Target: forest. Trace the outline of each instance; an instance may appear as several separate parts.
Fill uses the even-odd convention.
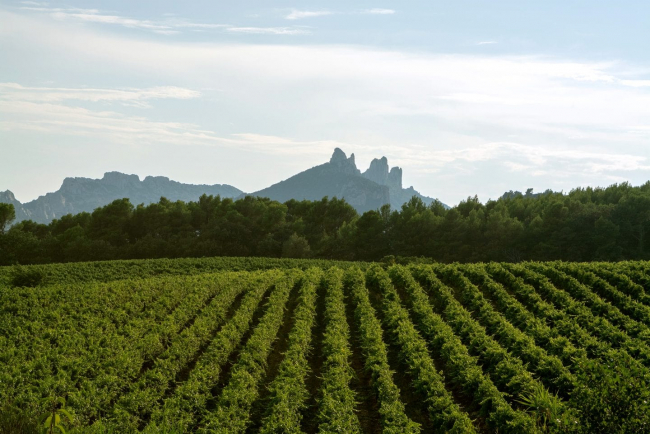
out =
[[[0,265],[127,259],[234,256],[303,258],[374,261],[393,256],[396,260],[421,257],[444,263],[502,261],[508,262],[562,260],[571,261],[650,260],[650,182],[637,187],[624,183],[604,188],[578,188],[566,193],[547,191],[540,194],[511,192],[482,204],[475,195],[448,209],[437,201],[428,206],[415,197],[396,211],[387,206],[359,215],[345,200],[326,197],[319,201],[290,201],[282,203],[263,198],[247,197],[237,200],[203,195],[197,202],[172,202],[164,198],[150,205],[134,205],[127,199],[117,200],[90,213],[63,216],[47,225],[24,221],[12,225],[12,205],[0,203]]]

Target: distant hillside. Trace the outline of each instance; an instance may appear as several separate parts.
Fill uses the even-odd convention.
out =
[[[336,148],[329,162],[320,165],[307,170],[262,190],[247,195],[265,197],[282,202],[292,199],[301,200],[319,200],[325,196],[345,199],[351,205],[360,213],[370,210],[378,209],[385,204],[390,204],[393,209],[400,209],[402,205],[414,196],[419,197],[427,205],[436,200],[419,194],[412,186],[407,189],[402,188],[402,169],[394,166],[390,171],[386,157],[373,160],[368,170],[362,173],[356,166],[354,153],[348,157],[341,149]]]
[[[196,201],[203,194],[232,198],[242,197],[247,195],[265,197],[281,202],[293,199],[318,201],[325,197],[344,199],[360,213],[377,209],[386,204],[397,210],[414,196],[418,197],[427,205],[436,200],[422,195],[412,187],[402,188],[402,169],[398,167],[389,168],[386,156],[372,161],[368,170],[362,173],[356,166],[354,154],[349,157],[340,149],[336,148],[329,162],[309,169],[262,190],[248,194],[228,184],[202,185],[183,184],[161,176],[156,177],[150,176],[141,181],[137,175],[129,175],[118,172],[105,173],[103,179],[77,178],[65,178],[59,190],[23,204],[17,200],[11,191],[0,192],[0,203],[12,203],[16,211],[16,223],[25,220],[32,220],[39,223],[48,223],[65,215],[92,211],[117,199],[127,198],[135,205],[142,203],[147,204],[158,202],[162,196],[172,201]]]
[[[194,185],[180,183],[161,176],[148,176],[142,182],[137,175],[128,175],[117,172],[107,172],[102,179],[78,178],[66,178],[59,190],[45,195],[25,204],[19,202],[11,191],[0,192],[0,203],[13,203],[16,210],[16,222],[29,219],[39,223],[47,223],[66,214],[76,214],[82,212],[91,212],[97,208],[104,206],[117,199],[129,198],[132,204],[147,204],[158,202],[163,196],[172,201],[196,201],[202,194],[215,195],[232,198],[242,195],[242,191],[232,186],[223,184],[209,185]]]

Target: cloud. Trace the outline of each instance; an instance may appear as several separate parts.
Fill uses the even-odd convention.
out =
[[[388,9],[377,8],[373,8],[371,9],[367,9],[362,12],[364,14],[383,15],[387,15],[394,14],[396,10]]]
[[[226,136],[220,136],[214,132],[190,123],[157,121],[139,116],[129,116],[113,111],[100,111],[49,103],[38,103],[27,101],[0,101],[0,113],[14,118],[10,120],[4,116],[0,123],[0,131],[24,130],[37,131],[48,134],[60,134],[108,139],[123,144],[147,144],[155,146],[164,143],[182,146],[223,146],[277,155],[307,155],[316,153],[329,152],[336,147],[350,147],[350,145],[339,141],[325,140],[298,140],[276,136],[250,133],[233,134]]]
[[[564,149],[556,147],[540,147],[511,142],[497,142],[486,144],[471,148],[429,153],[425,158],[431,163],[435,161],[438,166],[460,161],[475,162],[494,160],[515,171],[540,169],[544,168],[554,173],[567,172],[568,168],[581,173],[587,172],[600,173],[615,171],[633,171],[650,170],[650,162],[647,157],[643,156],[622,153],[602,152],[596,152],[585,149]],[[553,165],[557,166],[554,171]]]
[[[193,90],[179,87],[167,86],[138,89],[129,88],[125,89],[70,88],[34,87],[29,87],[14,83],[0,83],[0,100],[40,102],[57,102],[69,100],[96,102],[120,102],[131,106],[150,107],[146,100],[159,99],[191,99],[200,97],[200,92]]]
[[[493,142],[471,147],[443,150],[404,145],[379,146],[339,140],[306,140],[267,134],[245,133],[222,135],[193,123],[158,121],[139,116],[129,116],[113,111],[100,111],[58,104],[0,100],[0,132],[25,131],[36,132],[52,137],[59,135],[85,138],[92,142],[96,140],[128,146],[148,146],[154,149],[164,144],[179,146],[225,148],[238,152],[251,152],[275,157],[296,159],[310,157],[318,161],[328,157],[335,147],[356,153],[360,168],[367,167],[358,159],[385,155],[389,155],[389,162],[407,168],[409,177],[437,176],[441,179],[454,177],[465,183],[471,182],[477,171],[485,168],[494,175],[519,174],[546,186],[553,185],[576,187],[576,180],[587,178],[621,182],[632,172],[646,172],[650,170],[650,163],[647,157],[621,152],[597,152],[586,149],[565,149],[558,147],[541,147],[512,142]],[[495,197],[502,192],[492,190],[492,194],[483,193],[483,197]],[[454,196],[453,190],[436,193]],[[472,193],[478,192],[475,185]]]
[[[219,29],[230,33],[251,34],[282,35],[302,35],[312,33],[304,28],[288,27],[258,27],[242,26],[220,23],[197,23],[179,18],[172,14],[163,14],[166,18],[162,20],[139,19],[112,14],[107,14],[97,9],[71,8],[58,8],[48,7],[48,3],[28,2],[19,9],[35,12],[45,13],[54,19],[61,21],[70,20],[79,22],[121,26],[127,28],[144,30],[163,35],[172,35],[180,33],[185,29],[193,31],[199,31],[211,29]],[[295,20],[337,14],[341,13],[324,10],[317,11],[299,10],[293,10],[284,17],[289,20]],[[392,14],[396,11],[389,9],[367,9],[356,13],[381,15]]]
[[[478,45],[488,45],[497,44],[497,41],[489,40],[491,41],[481,41],[476,44]]]
[[[375,8],[352,12],[335,12],[327,10],[310,11],[306,10],[302,11],[293,9],[285,18],[289,20],[295,20],[316,17],[322,16],[337,15],[354,15],[358,14],[373,15],[387,15],[394,14],[396,10],[389,9]]]
[[[294,35],[307,34],[311,33],[308,30],[296,28],[284,27],[228,27],[225,31],[234,33],[255,34],[287,35]]]
[[[650,87],[650,80],[619,80],[619,83],[625,86],[636,87]]]
[[[289,20],[295,20],[314,17],[332,15],[333,12],[323,10],[321,11],[306,11],[292,10],[285,18]]]
[[[443,188],[450,202],[482,188],[488,195],[516,187],[505,180],[538,179],[540,187],[569,188],[586,182],[599,186],[613,179],[647,180],[650,107],[650,87],[645,86],[644,67],[619,61],[590,61],[542,56],[425,53],[342,45],[207,43],[193,43],[110,34],[87,28],[71,28],[65,24],[0,11],[1,39],[20,55],[15,68],[34,68],[48,71],[46,78],[73,76],[91,82],[99,75],[110,73],[112,82],[130,83],[135,79],[158,83],[189,83],[196,89],[219,87],[219,99],[208,104],[205,97],[191,110],[192,101],[183,104],[183,111],[175,113],[166,108],[160,116],[196,121],[197,125],[156,122],[155,105],[148,120],[120,117],[118,103],[106,119],[97,112],[71,111],[65,121],[54,117],[77,102],[59,98],[48,102],[39,97],[3,101],[2,128],[46,129],[47,138],[56,134],[104,134],[112,140],[156,142],[221,146],[256,146],[265,153],[315,153],[328,158],[327,143],[344,142],[343,150],[357,153],[357,159],[386,155],[393,164],[405,165],[405,185],[414,184],[426,193],[438,196]],[[232,136],[232,132],[259,133],[265,140]],[[504,177],[504,187],[495,186],[494,177]],[[482,171],[484,178],[460,174]],[[291,143],[283,143],[278,136],[292,136]],[[20,102],[23,112],[9,111]],[[128,132],[118,129],[127,124],[134,126]],[[205,116],[207,110],[225,116]],[[51,62],[53,58],[65,58],[67,62]],[[91,133],[84,125],[98,125]],[[134,99],[154,104],[155,100]]]
[[[139,29],[151,31],[155,33],[167,35],[178,34],[183,29],[225,29],[233,26],[228,24],[208,23],[198,23],[186,20],[179,19],[170,14],[165,14],[168,18],[162,21],[158,21],[142,19],[137,19],[118,15],[106,14],[97,9],[69,8],[55,8],[47,7],[47,3],[27,2],[21,2],[28,5],[20,9],[45,13],[57,20],[71,20],[83,22],[122,26],[122,27]]]

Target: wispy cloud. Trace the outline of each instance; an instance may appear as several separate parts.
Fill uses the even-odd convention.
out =
[[[308,11],[292,10],[285,18],[289,20],[295,20],[314,17],[331,15],[335,14],[333,12],[324,10],[318,11]]]
[[[27,6],[34,6],[41,7],[48,6],[48,3],[46,2],[27,1],[26,1],[21,1],[20,3]]]
[[[124,144],[143,144],[158,145],[164,143],[182,146],[225,146],[270,154],[287,155],[311,155],[330,152],[335,147],[350,148],[350,144],[329,140],[298,140],[291,138],[251,133],[232,134],[223,136],[194,124],[178,122],[162,122],[139,116],[128,116],[112,111],[98,111],[58,104],[23,101],[0,101],[0,113],[14,117],[12,120],[0,119],[0,131],[22,130],[37,131],[50,134],[61,134],[109,139]]]
[[[383,15],[390,15],[395,13],[396,11],[392,9],[374,8],[370,9],[367,9],[361,12],[364,14]]]
[[[426,152],[421,158],[425,158],[430,168],[434,168],[461,161],[470,162],[477,162],[494,160],[502,162],[504,166],[513,171],[532,170],[544,170],[545,173],[552,172],[565,172],[569,170],[581,173],[587,172],[596,173],[602,173],[614,171],[633,171],[650,170],[650,160],[644,156],[623,153],[601,152],[596,152],[584,149],[565,149],[557,147],[541,147],[512,142],[493,142],[470,148],[451,150]]]
[[[497,41],[491,40],[487,41],[481,41],[476,44],[478,45],[488,45],[497,44]]]
[[[324,10],[292,10],[285,18],[289,20],[296,20],[323,16],[338,15],[356,15],[360,14],[365,15],[390,15],[395,13],[395,10],[391,9],[375,8],[370,9],[366,9],[358,11],[349,12]]]
[[[650,80],[619,80],[619,83],[625,86],[634,87],[650,87]]]
[[[23,2],[26,6],[20,9],[45,13],[57,20],[72,20],[82,22],[121,26],[126,28],[139,29],[165,35],[171,35],[181,33],[185,28],[193,31],[217,29],[224,31],[238,33],[281,35],[289,35],[308,34],[309,32],[303,29],[284,27],[239,27],[231,24],[213,23],[202,23],[181,19],[172,15],[166,14],[167,18],[162,20],[139,19],[104,13],[97,9],[69,8],[55,8],[47,7],[47,3]]]
[[[139,89],[130,88],[124,89],[77,88],[31,87],[25,86],[15,83],[0,83],[0,100],[34,102],[59,102],[69,100],[96,102],[119,102],[127,105],[141,107],[149,107],[148,100],[157,99],[193,99],[201,96],[200,92],[184,88],[168,86]]]
[[[20,9],[49,14],[53,18],[57,20],[71,20],[83,22],[122,26],[122,27],[139,29],[151,31],[156,33],[169,35],[179,33],[180,29],[187,28],[214,29],[229,27],[227,24],[203,23],[197,23],[175,18],[170,18],[160,21],[144,19],[139,19],[104,13],[97,9],[69,8],[55,8],[47,7],[47,3],[22,2],[27,5]]]
[[[72,19],[87,22],[118,25],[129,28],[136,28],[148,30],[164,34],[173,34],[178,32],[173,26],[146,20],[133,19],[115,15],[106,15],[95,12],[89,13],[52,12],[52,17],[61,20]]]
[[[283,27],[229,27],[225,29],[228,32],[238,33],[253,34],[261,34],[284,35],[294,35],[307,34],[311,33],[307,30],[299,28]]]

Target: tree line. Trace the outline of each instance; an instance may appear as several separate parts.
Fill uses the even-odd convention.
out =
[[[195,202],[172,202],[162,197],[158,203],[134,206],[128,199],[117,200],[90,213],[63,216],[46,225],[24,220],[11,226],[15,213],[11,204],[0,204],[0,265],[127,259],[221,256],[247,256],[338,259],[345,260],[379,260],[386,257],[423,257],[442,262],[553,260],[577,261],[650,259],[650,182],[637,187],[625,183],[603,188],[577,188],[567,194],[549,191],[540,194],[509,192],[499,199],[481,203],[475,195],[447,210],[439,201],[427,206],[415,196],[398,210],[391,210],[389,205],[360,215],[345,200],[326,197],[319,201],[290,201],[282,203],[265,198],[247,197],[238,200],[204,195]]]

